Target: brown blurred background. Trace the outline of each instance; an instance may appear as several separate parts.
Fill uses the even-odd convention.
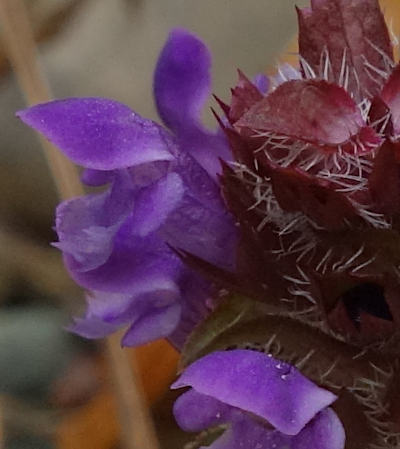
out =
[[[112,394],[106,385],[108,376],[100,346],[75,338],[62,329],[71,313],[76,313],[83,305],[82,295],[64,273],[58,253],[48,245],[55,237],[52,230],[54,208],[57,202],[55,189],[35,135],[14,118],[15,111],[26,106],[5,57],[4,48],[0,45],[0,298],[2,305],[0,317],[0,406],[4,431],[4,449],[111,449],[119,447]],[[237,67],[251,76],[273,66],[296,31],[295,0],[148,0],[25,0],[40,49],[41,64],[55,96],[106,96],[122,101],[144,116],[156,118],[152,97],[152,73],[158,53],[170,29],[177,26],[184,27],[198,34],[209,46],[213,54],[214,92],[223,99],[229,100],[229,88],[235,84]],[[165,357],[165,347],[161,344],[149,352],[144,348],[139,354],[141,368],[162,449],[182,447],[187,438],[174,426],[170,410],[172,396],[165,389],[174,361]],[[213,122],[208,109],[203,116],[209,125]],[[157,362],[156,370],[151,370],[155,358]],[[299,6],[307,2],[296,1]]]

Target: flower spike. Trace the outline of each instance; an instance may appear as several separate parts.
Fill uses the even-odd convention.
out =
[[[312,0],[308,8],[298,9],[300,54],[297,67],[282,65],[270,79],[261,74],[249,79],[241,71],[229,104],[215,96],[222,112],[216,132],[204,128],[200,116],[211,90],[211,55],[201,39],[183,29],[172,30],[159,58],[154,75],[154,94],[158,112],[168,130],[115,101],[98,98],[68,99],[38,105],[17,114],[22,120],[60,147],[61,151],[84,168],[82,181],[103,190],[62,203],[56,210],[57,243],[72,277],[88,291],[86,312],[70,328],[86,338],[100,338],[124,327],[123,345],[136,346],[165,336],[182,352],[181,375],[171,388],[189,387],[175,402],[174,413],[178,423],[185,431],[200,432],[194,447],[217,449],[400,449],[400,409],[398,405],[400,356],[400,66],[395,64],[389,34],[377,0]]]

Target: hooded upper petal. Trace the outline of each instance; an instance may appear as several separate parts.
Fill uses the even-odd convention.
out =
[[[320,411],[335,401],[336,396],[326,390],[320,388],[305,377],[295,368],[290,365],[258,352],[245,350],[234,350],[230,351],[216,351],[198,360],[188,367],[177,381],[173,384],[172,388],[190,386],[199,393],[210,396],[224,403],[254,414],[266,420],[279,431],[288,435],[295,435]]]
[[[176,29],[171,32],[158,60],[154,76],[154,89],[155,99],[159,114],[166,125],[177,134],[181,133],[190,128],[199,126],[202,109],[211,92],[211,77],[210,73],[211,61],[210,53],[204,43],[192,34],[182,29]]]
[[[176,29],[171,32],[158,60],[154,76],[154,95],[158,112],[164,123],[173,131],[182,147],[189,153],[206,169],[209,174],[215,178],[220,169],[219,158],[228,159],[230,155],[229,148],[223,135],[218,133],[211,133],[202,126],[201,115],[203,109],[211,91],[211,78],[210,74],[211,56],[205,44],[194,35],[182,29]]]
[[[102,170],[110,170],[128,167],[147,162],[172,159],[165,142],[160,133],[160,127],[150,120],[143,118],[124,105],[116,101],[100,98],[71,98],[37,105],[19,112],[18,116],[22,121],[43,134],[50,141],[56,145],[73,161],[83,167]]]
[[[274,378],[277,369],[279,377],[293,375],[281,373],[287,371],[291,365],[276,360],[265,354],[244,350],[211,353],[189,366],[173,388],[190,384],[193,388],[181,395],[174,404],[174,415],[180,427],[184,430],[194,432],[221,425],[228,425],[227,430],[208,447],[215,449],[234,449],[256,447],[262,449],[286,448],[291,449],[344,449],[345,435],[342,424],[333,410],[324,407],[310,418],[305,416],[300,429],[295,432],[285,432],[282,428],[293,430],[293,406],[296,414],[305,413],[315,399],[314,391],[302,388],[302,381],[297,381],[283,393],[286,387],[284,382],[279,386]],[[195,373],[189,373],[190,381],[182,380],[188,370],[204,370],[200,375],[204,378],[200,381],[194,379]],[[221,363],[221,356],[229,360],[232,376],[226,377],[225,365]],[[221,370],[222,381],[213,388],[209,388],[216,379],[216,373]],[[260,372],[253,362],[249,364],[249,358],[256,359],[258,364],[264,362]],[[287,421],[286,425],[276,428],[274,420],[279,416],[278,421]],[[305,395],[302,400],[288,399],[293,394]],[[282,390],[279,397],[273,398],[277,388]],[[254,406],[258,402],[264,406],[260,416],[260,407]],[[269,408],[268,420],[264,421],[266,408]],[[200,365],[207,357],[211,364]],[[276,408],[275,399],[283,402]],[[208,376],[210,376],[209,386],[205,388]],[[268,389],[275,391],[271,394],[266,394]],[[247,357],[247,363],[243,364],[242,360]],[[238,403],[238,395],[243,395]],[[299,374],[302,380],[308,380]],[[245,381],[245,374],[250,378]],[[216,392],[222,388],[223,392]],[[231,356],[237,354],[237,358]],[[284,377],[284,381],[289,377]]]

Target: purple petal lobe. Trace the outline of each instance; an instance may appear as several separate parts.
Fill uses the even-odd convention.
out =
[[[343,449],[345,442],[345,434],[343,426],[334,411],[329,408],[324,409],[313,418],[297,435],[289,436],[271,428],[260,420],[256,420],[248,414],[217,400],[213,397],[201,394],[192,389],[179,397],[175,402],[173,411],[176,421],[183,430],[190,432],[198,432],[211,427],[223,424],[229,424],[228,428],[221,437],[216,440],[209,448],[214,449],[237,449],[254,447],[260,449],[274,449],[278,448],[293,449]]]
[[[221,171],[221,166],[220,159],[225,160],[231,160],[230,150],[226,140],[225,136],[218,132],[214,134],[201,128],[199,129],[194,129],[190,132],[178,136],[178,141],[183,150],[191,154],[194,158],[207,172],[216,182],[217,176]]]
[[[96,339],[103,338],[115,332],[119,328],[118,324],[111,323],[107,323],[103,321],[97,317],[86,317],[82,318],[75,318],[74,323],[70,325],[67,329],[72,332],[76,334],[85,338],[92,339]]]
[[[202,108],[210,93],[210,86],[211,82],[210,75],[211,58],[208,49],[197,37],[182,29],[175,29],[171,33],[160,55],[154,75],[154,89],[156,104],[160,116],[166,125],[178,135],[190,128],[197,128]]]
[[[277,73],[275,76],[271,77],[271,81],[274,86],[276,87],[284,83],[285,82],[292,80],[296,80],[302,79],[302,77],[300,71],[295,68],[291,65],[287,63],[284,63],[280,65],[279,64]]]
[[[84,169],[81,175],[81,181],[85,184],[89,186],[101,186],[111,182],[114,176],[114,171],[99,170],[91,169]]]
[[[171,213],[180,203],[184,193],[185,188],[181,177],[176,173],[168,173],[165,177],[146,188],[138,195],[136,199],[132,225],[132,229],[135,234],[139,236],[144,236],[158,229]]]
[[[146,308],[153,307],[165,307],[175,302],[180,296],[179,288],[172,280],[166,277],[158,276],[160,277],[153,277],[150,282],[144,278],[137,281],[132,289],[130,293],[123,294],[106,292],[96,292],[88,296],[87,301],[88,303],[87,316],[96,316],[108,322],[125,322],[127,317],[130,319],[136,319],[148,311]]]
[[[195,432],[203,430],[213,426],[225,423],[230,420],[232,407],[219,401],[213,397],[201,394],[196,391],[191,389],[180,396],[174,404],[173,412],[176,420],[179,425],[184,431]]]
[[[179,259],[157,235],[151,234],[145,237],[133,236],[130,231],[130,223],[126,222],[121,228],[116,235],[112,252],[110,256],[104,264],[90,271],[82,272],[74,259],[65,254],[64,259],[73,279],[85,288],[108,292],[131,293],[138,282],[146,282],[150,285],[156,285],[160,278],[175,279],[182,265]]]
[[[177,348],[182,348],[187,338],[196,326],[209,315],[211,307],[209,301],[212,289],[209,280],[199,276],[199,275],[191,270],[188,269],[184,270],[179,278],[179,285],[181,293],[181,303],[182,309],[181,316],[181,320],[176,330],[169,337],[169,341]]]
[[[176,151],[176,161],[171,166],[182,181],[184,188],[184,194],[175,208],[169,208],[169,213],[160,229],[159,233],[169,245],[192,253],[212,263],[232,269],[235,261],[235,252],[237,237],[233,219],[227,211],[221,197],[220,189],[205,170],[195,160],[192,156],[179,151],[179,146],[172,151]],[[164,208],[159,205],[160,210]],[[178,179],[175,175],[173,179]]]
[[[170,216],[161,230],[161,234],[169,244],[176,248],[182,249],[215,264],[232,270],[234,267],[234,258],[236,241],[234,229],[230,227],[230,223],[224,214],[217,213],[210,208],[205,204],[200,203],[196,198],[186,195],[179,206]]]
[[[105,292],[90,292],[86,298],[88,305],[86,317],[96,317],[103,320],[108,323],[117,323],[120,321],[116,318],[121,316],[128,309],[129,305],[133,302],[135,294],[124,294]]]
[[[207,48],[198,38],[182,29],[172,31],[160,55],[154,75],[154,95],[159,114],[163,121],[175,134],[182,149],[191,154],[210,175],[215,179],[217,173],[221,172],[219,158],[226,160],[230,158],[230,151],[224,136],[210,132],[203,127],[201,120],[201,112],[210,94],[211,81],[210,74],[211,57]]]
[[[267,427],[263,423],[255,421],[255,420],[249,417],[242,415],[233,420],[231,426],[225,431],[221,437],[208,447],[210,449],[240,449],[244,448],[271,449],[293,449],[290,445],[290,437],[282,434]],[[200,448],[205,449],[205,447]]]
[[[213,426],[224,424],[229,424],[228,430],[209,447],[213,449],[234,449],[255,447],[259,449],[274,449],[278,448],[293,449],[344,449],[345,435],[343,426],[334,411],[329,408],[323,410],[314,417],[297,435],[289,436],[270,428],[266,424],[235,408],[227,405],[210,396],[203,395],[193,390],[189,390],[176,400],[173,411],[176,421],[183,430],[191,432],[198,432]]]
[[[217,442],[210,446],[211,449],[237,449],[254,447],[261,449],[344,449],[345,437],[343,426],[333,410],[327,408],[316,415],[314,419],[307,424],[299,434],[293,436],[289,436],[275,430],[268,429],[263,424],[245,416],[240,419],[234,420],[231,427]]]
[[[190,397],[191,390],[183,395],[183,399],[181,404],[177,401],[174,408],[174,413],[178,423],[184,430],[191,431],[201,430],[210,426],[196,427],[191,424],[197,419],[193,416],[198,414],[198,419],[205,424],[217,425],[230,421],[229,429],[208,448],[213,449],[241,449],[246,448],[269,449],[343,449],[345,444],[345,436],[343,427],[333,410],[328,408],[318,413],[314,419],[304,427],[300,433],[294,436],[289,436],[270,428],[264,423],[234,409],[225,409],[212,402],[212,398],[206,396],[200,397]],[[194,403],[195,399],[199,400],[198,404]],[[186,416],[183,414],[186,409]],[[209,413],[205,411],[206,407]]]
[[[258,73],[260,74],[255,75],[252,80],[253,83],[263,95],[267,93],[269,89],[270,81],[268,76],[262,73]]]
[[[88,307],[84,318],[75,318],[75,324],[70,327],[71,331],[88,338],[100,338],[113,332],[120,327],[129,323],[131,325],[122,342],[126,346],[138,345],[146,343],[155,339],[168,336],[176,327],[180,319],[181,309],[179,304],[180,298],[180,292],[178,287],[171,279],[154,276],[150,278],[142,278],[137,280],[130,293],[125,294],[105,292],[95,292],[87,296]]]
[[[43,104],[37,105],[22,111],[17,114],[22,121],[41,133],[50,141],[56,145],[74,162],[87,168],[103,170],[110,170],[132,166],[147,162],[172,159],[164,139],[160,134],[160,127],[150,120],[142,118],[127,107],[116,101],[99,98],[71,98],[73,99],[58,100]]]
[[[295,435],[319,412],[336,400],[336,396],[326,390],[320,388],[306,378],[296,369],[290,365],[258,352],[245,350],[235,350],[231,351],[217,351],[198,360],[188,367],[177,381],[173,384],[172,388],[190,386],[199,393],[207,395],[227,404],[255,414],[266,420],[278,430],[288,435]]]
[[[171,305],[164,307],[155,307],[151,308],[133,323],[122,339],[122,346],[136,346],[144,344],[159,338],[163,338],[172,333],[177,326],[180,318],[181,308],[177,302]]]
[[[335,412],[331,408],[327,408],[322,411],[297,435],[293,439],[290,448],[297,449],[308,449],[312,448],[319,449],[343,449],[345,446],[345,432],[343,426]]]
[[[126,176],[121,175],[116,178],[111,189],[101,194],[94,194],[72,199],[64,202],[59,205],[56,212],[56,229],[59,240],[55,245],[68,255],[73,258],[76,270],[83,272],[91,270],[103,264],[108,258],[112,252],[113,240],[118,230],[130,212],[133,204],[132,192],[129,181]]]

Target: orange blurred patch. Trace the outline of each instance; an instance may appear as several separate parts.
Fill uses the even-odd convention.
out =
[[[115,392],[109,382],[104,382],[103,387],[87,404],[68,413],[61,421],[56,437],[56,449],[75,449],[79,448],[90,449],[109,449],[116,446],[119,440],[120,430],[117,413],[117,406],[115,396]],[[178,357],[178,353],[164,340],[160,340],[153,343],[135,349],[124,349],[131,354],[132,366],[137,365],[141,380],[149,405],[155,402],[168,388],[175,376]],[[99,367],[106,379],[107,365],[104,360],[99,360]]]

